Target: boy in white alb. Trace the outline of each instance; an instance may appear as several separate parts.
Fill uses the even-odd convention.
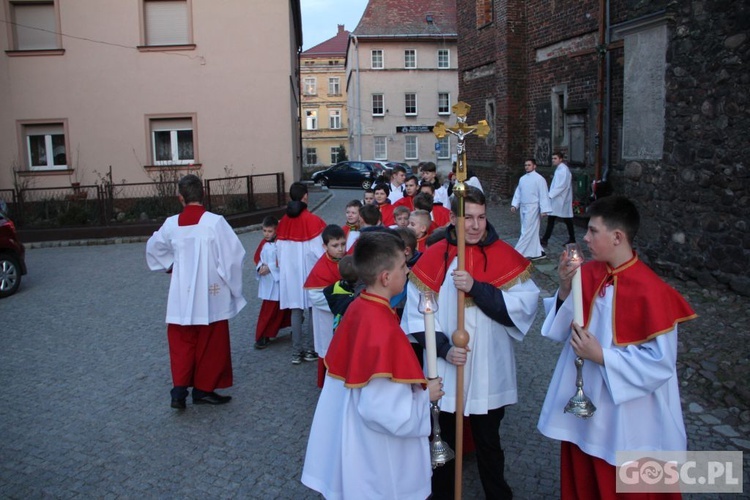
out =
[[[325,359],[328,372],[317,406],[310,433],[302,477],[303,484],[319,492],[327,499],[404,499],[423,500],[430,496],[431,463],[428,438],[430,431],[430,400],[438,400],[442,395],[440,378],[426,381],[408,340],[399,326],[397,316],[389,304],[390,298],[403,290],[407,272],[403,241],[397,236],[384,232],[364,232],[358,241],[354,251],[355,266],[367,288],[352,302],[337,329]]]
[[[633,203],[622,196],[600,198],[589,207],[590,221],[585,239],[593,259],[581,266],[584,325],[573,322],[572,281],[577,265],[568,261],[566,251],[561,255],[559,269],[560,287],[555,297],[544,300],[548,315],[542,327],[542,335],[565,343],[551,381],[537,427],[543,435],[561,441],[561,499],[614,498],[616,487],[616,451],[681,451],[687,449],[676,369],[677,345],[677,324],[697,316],[685,300],[641,261],[633,250],[632,241],[639,227],[639,214]],[[576,388],[576,355],[584,359],[583,373],[584,391],[597,408],[593,416],[583,419],[562,411]]]
[[[536,172],[536,160],[530,158],[525,161],[524,166],[526,174],[520,178],[518,185],[511,202],[511,211],[515,213],[520,208],[521,226],[521,234],[515,248],[520,253],[525,257],[535,260],[547,256],[542,249],[539,235],[540,225],[540,216],[546,216],[551,210],[546,181],[541,175]]]
[[[255,270],[258,281],[258,296],[263,302],[258,316],[254,348],[259,349],[265,349],[270,343],[270,339],[275,338],[281,328],[290,326],[290,310],[280,310],[279,297],[279,269],[276,242],[276,230],[279,222],[275,217],[267,216],[262,223],[263,239],[256,250],[254,257]]]

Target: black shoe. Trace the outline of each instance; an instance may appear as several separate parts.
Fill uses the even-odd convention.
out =
[[[534,261],[536,261],[541,260],[546,258],[546,253],[544,252],[542,252],[540,256],[529,258],[529,260]]]
[[[232,398],[231,396],[223,396],[218,394],[214,392],[211,392],[200,398],[193,397],[193,404],[199,405],[202,404],[219,405],[228,403]]]
[[[174,399],[174,397],[171,401],[171,408],[176,409],[186,409],[186,400],[185,398],[179,399]]]
[[[256,342],[255,341],[254,348],[260,350],[264,349],[269,346],[270,342],[270,339],[266,337],[261,337],[261,339]]]

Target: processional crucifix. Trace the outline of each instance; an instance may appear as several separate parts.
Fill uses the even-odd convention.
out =
[[[452,110],[457,119],[457,125],[448,128],[443,122],[437,122],[432,131],[440,140],[448,134],[456,136],[458,140],[457,149],[456,182],[453,191],[458,201],[456,232],[458,261],[457,270],[461,271],[465,270],[465,201],[466,187],[464,182],[467,176],[465,138],[473,133],[482,139],[490,133],[490,126],[486,120],[481,120],[475,125],[470,125],[466,123],[471,106],[464,102],[459,102],[452,106]],[[456,417],[455,444],[455,485],[454,498],[460,499],[462,495],[462,465],[464,394],[464,366],[456,366],[456,402],[455,412]],[[458,290],[457,309],[457,327],[452,336],[453,343],[456,347],[465,348],[469,341],[469,333],[464,329],[465,307],[465,292]]]

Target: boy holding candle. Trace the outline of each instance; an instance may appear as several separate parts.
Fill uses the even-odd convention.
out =
[[[326,355],[327,378],[319,399],[311,429],[302,477],[303,484],[321,493],[325,498],[359,498],[364,494],[372,498],[424,499],[430,496],[431,462],[428,439],[430,432],[430,400],[438,400],[442,395],[440,379],[427,381],[389,303],[390,298],[404,288],[407,271],[403,242],[399,237],[387,232],[365,232],[359,239],[354,251],[355,266],[366,288],[351,304],[338,327]]]
[[[543,335],[558,341],[567,341],[556,366],[537,426],[542,434],[561,441],[561,498],[613,498],[616,490],[616,451],[678,451],[686,449],[686,436],[683,421],[676,368],[677,344],[677,324],[697,317],[682,296],[663,281],[639,259],[632,246],[641,219],[634,204],[624,197],[614,196],[599,199],[589,207],[590,221],[585,239],[593,260],[581,266],[580,261],[571,263],[566,251],[561,257],[558,271],[560,285],[556,296],[545,300],[548,315],[542,328]],[[575,356],[584,358],[583,375],[585,393],[598,408],[592,417],[583,419],[562,411],[576,387]],[[575,272],[580,267],[583,320],[580,324],[574,320],[574,298],[571,293]]]

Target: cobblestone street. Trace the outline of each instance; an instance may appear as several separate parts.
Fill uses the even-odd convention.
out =
[[[169,275],[149,272],[145,262],[145,239],[35,244],[27,250],[28,273],[18,294],[0,301],[0,329],[4,347],[0,351],[0,378],[6,394],[0,409],[0,498],[256,498],[260,499],[319,498],[299,482],[310,425],[318,396],[315,362],[292,366],[288,330],[266,350],[253,350],[255,324],[260,305],[252,265],[247,263],[244,281],[248,306],[230,322],[235,386],[222,392],[234,397],[226,406],[192,406],[181,412],[169,408],[171,379],[164,321]],[[723,290],[705,289],[696,283],[667,280],[688,298],[700,318],[681,326],[678,366],[690,450],[744,450],[744,496],[750,495],[750,391],[747,384],[750,373],[750,299]],[[508,409],[500,431],[506,454],[506,477],[520,500],[558,497],[558,443],[541,436],[535,426],[560,347],[539,334],[543,317],[541,303],[536,322],[524,341],[516,345],[520,402]],[[309,205],[329,223],[344,223],[344,204],[361,194],[353,190],[313,190]],[[556,264],[566,231],[558,223],[548,249],[549,258],[536,263],[533,278],[547,298],[555,293]],[[514,245],[519,233],[518,214],[511,214],[507,204],[491,203],[488,218],[503,239]],[[464,498],[483,498],[473,454],[464,460]],[[262,236],[256,227],[239,231],[250,261]],[[689,498],[720,498],[712,495],[685,495]],[[583,242],[584,228],[577,227],[577,239]]]

